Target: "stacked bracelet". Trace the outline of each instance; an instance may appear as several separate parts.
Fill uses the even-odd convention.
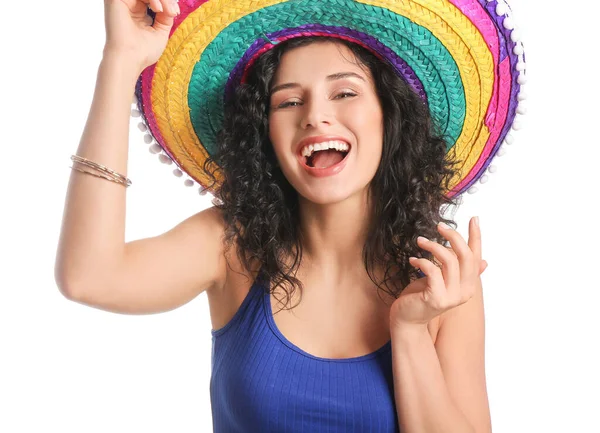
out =
[[[70,168],[80,172],[85,173],[117,183],[124,185],[125,187],[129,187],[132,183],[129,179],[122,175],[102,165],[96,163],[87,159],[76,155],[72,155],[71,160],[75,162],[93,168],[101,173],[95,173],[85,170],[80,169],[76,167],[70,167]]]

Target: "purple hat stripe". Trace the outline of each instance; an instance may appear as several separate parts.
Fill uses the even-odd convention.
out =
[[[290,28],[275,32],[269,33],[265,35],[269,40],[275,40],[284,37],[306,35],[307,32],[314,31],[330,33],[334,36],[340,34],[361,42],[380,55],[387,59],[397,71],[417,94],[427,103],[427,97],[423,85],[409,65],[393,51],[374,38],[364,33],[343,27],[335,26],[327,26],[315,24],[308,24],[294,28]],[[229,98],[233,90],[240,82],[247,63],[269,42],[262,38],[255,41],[244,54],[231,73],[227,82],[225,90],[225,99]]]

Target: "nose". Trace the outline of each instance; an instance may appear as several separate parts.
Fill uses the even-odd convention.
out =
[[[328,106],[326,101],[318,101],[317,98],[311,98],[303,104],[304,110],[301,121],[301,125],[304,130],[310,127],[317,127],[323,124],[331,125],[333,116],[329,113],[330,107]]]

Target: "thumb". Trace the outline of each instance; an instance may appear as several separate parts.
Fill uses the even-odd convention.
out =
[[[488,264],[486,260],[481,260],[480,275],[483,273],[488,266]]]

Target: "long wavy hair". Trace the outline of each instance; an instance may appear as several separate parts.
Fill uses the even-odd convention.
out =
[[[349,47],[358,65],[370,70],[383,111],[384,129],[382,156],[379,167],[368,187],[372,206],[367,236],[362,251],[363,262],[370,279],[381,290],[396,298],[411,281],[418,277],[418,270],[408,263],[409,256],[426,257],[435,262],[432,255],[418,246],[415,239],[420,235],[442,244],[448,245],[435,226],[442,221],[456,228],[455,222],[442,216],[444,208],[457,203],[446,196],[450,182],[457,173],[454,152],[447,152],[447,143],[432,120],[427,106],[395,71],[392,66],[358,44],[335,38],[310,36],[291,39],[280,43],[257,59],[249,71],[246,82],[238,87],[226,102],[223,125],[217,136],[217,152],[205,161],[204,169],[216,184],[215,170],[221,171],[222,183],[215,195],[214,205],[222,211],[226,228],[224,240],[227,250],[236,242],[238,260],[250,271],[253,263],[260,263],[259,279],[272,282],[273,288],[281,287],[287,295],[287,306],[296,288],[303,289],[302,282],[295,277],[302,259],[303,247],[299,221],[298,193],[287,180],[280,169],[270,140],[268,118],[270,102],[269,89],[282,55],[291,49],[317,42],[329,41]],[[383,270],[383,279],[379,282],[375,276],[375,269]]]

